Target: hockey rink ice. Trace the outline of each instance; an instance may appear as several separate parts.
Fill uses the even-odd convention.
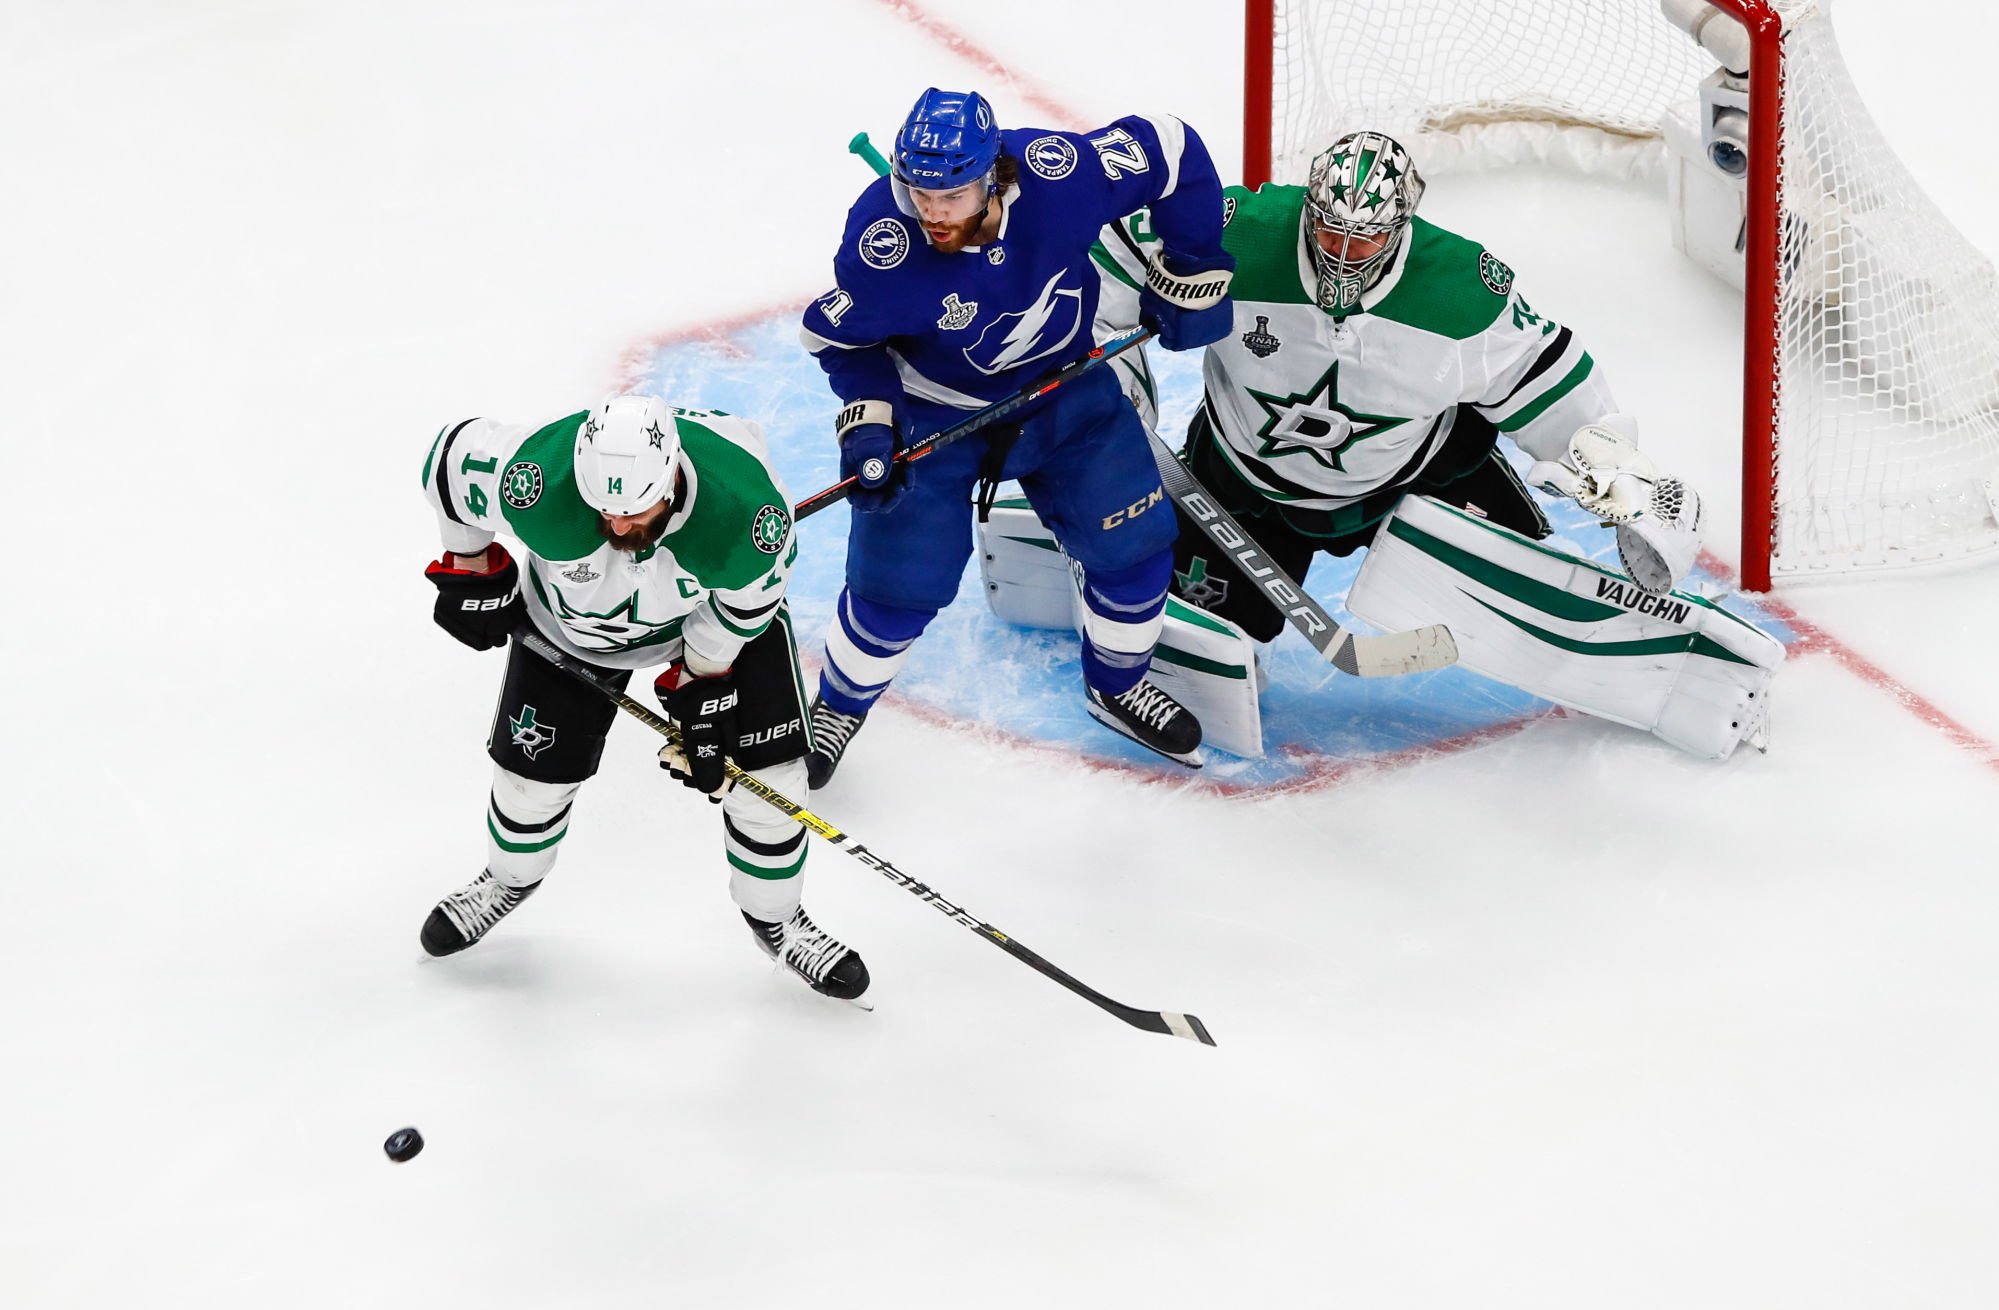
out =
[[[1793,644],[1775,685],[1773,749],[1713,765],[1457,671],[1370,685],[1329,672],[1290,634],[1275,647],[1267,760],[1191,773],[1127,748],[1083,715],[1074,638],[1004,628],[968,585],[811,807],[907,872],[1118,1001],[1199,1015],[1216,1048],[1130,1030],[823,844],[807,861],[806,907],[871,966],[873,1014],[815,996],[758,955],[726,891],[718,814],[654,768],[652,735],[621,722],[543,889],[477,948],[433,961],[416,944],[428,908],[479,871],[490,765],[481,749],[504,657],[466,651],[432,626],[422,568],[438,544],[417,480],[429,438],[453,418],[553,419],[625,384],[765,421],[795,498],[832,475],[832,402],[794,335],[867,173],[845,148],[858,129],[885,143],[925,85],[983,90],[1005,124],[1089,128],[1136,109],[1178,112],[1204,134],[1227,181],[1241,169],[1237,5],[846,0],[786,5],[22,1],[0,8],[0,372],[15,470],[0,528],[18,571],[6,640],[0,990],[0,1307],[1262,1307],[1819,1310],[1999,1305],[1998,566],[1795,586],[1739,608]],[[1663,205],[1643,186],[1524,171],[1432,177],[1423,212],[1513,264],[1525,294],[1584,338],[1656,459],[1706,498],[1706,585],[1727,590],[1738,558],[1739,299],[1670,249]],[[1988,254],[1999,254],[1999,181],[1984,128],[1999,17],[1971,1],[1838,0],[1841,45],[1873,115],[1946,214]],[[847,509],[810,519],[791,593],[811,660],[837,585]],[[381,1142],[410,1124],[429,1144],[398,1166]],[[1168,415],[1186,417],[1192,372],[1170,364]],[[1563,536],[1596,553],[1609,535],[1558,513]],[[1311,589],[1336,602],[1347,573],[1322,564]]]

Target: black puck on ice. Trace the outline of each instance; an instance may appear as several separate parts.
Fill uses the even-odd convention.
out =
[[[398,1130],[386,1139],[383,1149],[390,1160],[398,1163],[405,1162],[415,1157],[423,1149],[424,1140],[420,1132],[414,1127],[407,1127]]]

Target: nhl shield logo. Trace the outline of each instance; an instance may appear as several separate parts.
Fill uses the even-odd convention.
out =
[[[531,760],[553,743],[556,731],[553,727],[538,722],[536,708],[530,705],[524,705],[518,717],[509,717],[512,744],[520,747]]]
[[[946,297],[942,303],[944,314],[937,322],[937,328],[944,330],[960,330],[970,325],[976,316],[979,307],[977,302],[961,303],[958,293],[952,293]]]
[[[1268,316],[1258,315],[1253,329],[1243,334],[1241,339],[1247,349],[1260,359],[1267,358],[1278,350],[1282,343],[1278,337],[1268,331]]]

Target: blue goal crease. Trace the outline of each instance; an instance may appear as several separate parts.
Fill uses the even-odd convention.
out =
[[[1210,750],[1207,773],[1245,788],[1298,781],[1327,759],[1366,761],[1460,740],[1546,712],[1548,702],[1459,668],[1399,678],[1358,679],[1336,672],[1307,644],[1286,634],[1271,649],[1262,709],[1266,755],[1245,761]],[[892,692],[952,718],[1061,747],[1096,761],[1172,778],[1186,771],[1109,732],[1085,713],[1079,640],[1075,634],[1013,627],[990,612],[974,560],[954,601],[918,641]],[[798,345],[796,319],[785,313],[721,336],[655,348],[638,385],[673,404],[719,409],[758,421],[794,501],[837,480],[832,397],[819,366]],[[816,663],[843,579],[850,510],[835,505],[799,525],[802,548],[787,591],[807,663]],[[1150,359],[1162,399],[1161,433],[1176,446],[1202,390],[1198,356],[1154,352]],[[1544,504],[1557,535],[1572,549],[1615,568],[1613,534],[1596,531],[1597,521],[1572,503]],[[1685,586],[1727,601],[1730,610],[1789,644],[1797,636],[1781,620],[1703,568]],[[1306,589],[1343,623],[1350,619],[1342,604],[1360,561],[1321,556],[1308,576]]]

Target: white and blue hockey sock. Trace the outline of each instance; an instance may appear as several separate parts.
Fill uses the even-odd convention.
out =
[[[880,604],[854,595],[851,590],[843,589],[826,639],[825,660],[820,677],[820,695],[826,704],[844,714],[863,717],[892,681],[908,657],[911,647],[937,611],[914,610]]]
[[[1131,566],[1109,570],[1089,570],[1077,565],[1083,603],[1083,665],[1086,684],[1109,698],[1121,695],[1145,678],[1162,628],[1165,602],[1172,569],[1172,552],[1168,550]]]

